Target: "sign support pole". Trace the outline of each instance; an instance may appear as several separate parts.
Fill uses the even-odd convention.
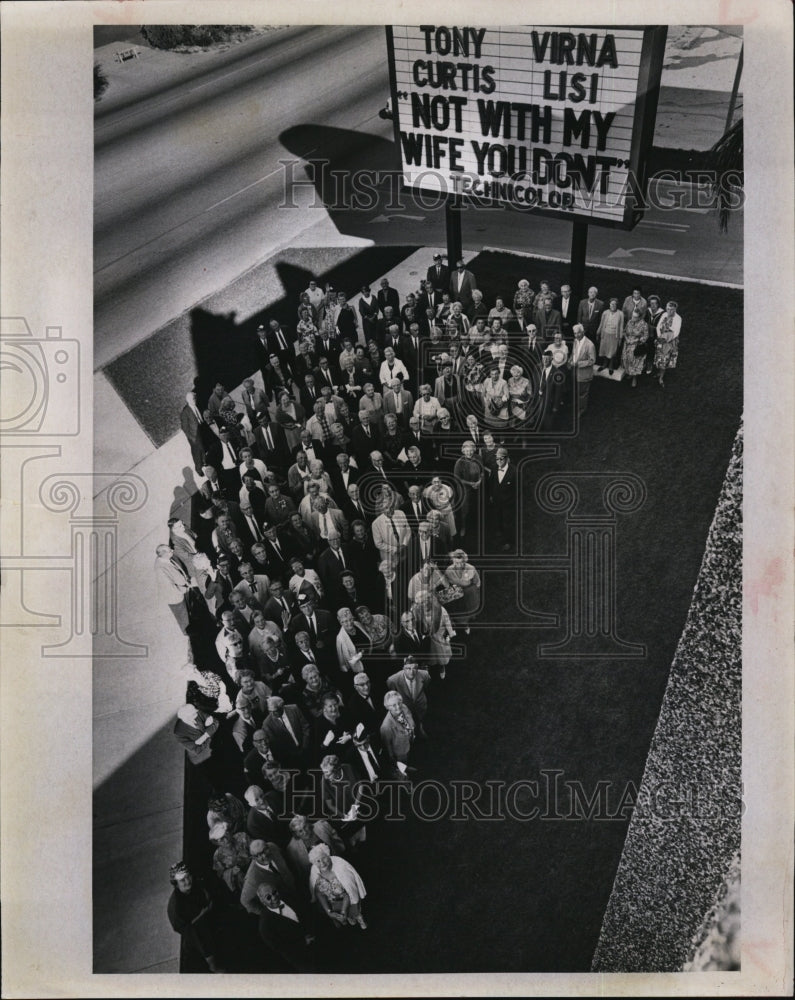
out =
[[[447,252],[448,264],[452,271],[455,267],[457,262],[462,256],[461,204],[461,196],[453,194],[447,198],[445,212]]]
[[[584,297],[583,292],[588,229],[588,222],[574,221],[572,232],[571,259],[570,284],[574,301],[578,302]]]

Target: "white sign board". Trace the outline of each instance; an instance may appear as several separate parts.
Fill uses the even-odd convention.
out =
[[[644,162],[652,138],[666,28],[622,27],[485,27],[422,25],[387,27],[395,127],[405,185],[427,191],[504,202],[520,208],[566,215],[597,224],[631,226],[638,220],[634,195],[645,187]]]

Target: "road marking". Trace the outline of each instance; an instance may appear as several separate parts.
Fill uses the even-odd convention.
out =
[[[649,247],[636,247],[626,249],[619,247],[609,254],[607,259],[632,257],[636,252],[642,252],[660,254],[671,256],[675,254],[676,250],[671,250]]]
[[[381,214],[369,220],[369,224],[382,223],[387,223],[397,219],[402,220],[425,221],[425,216],[418,216],[405,214],[393,215],[388,216]]]
[[[686,224],[669,223],[656,221],[643,220],[639,223],[639,227],[642,227],[654,229],[665,229],[680,232],[685,232],[689,230],[690,226]]]

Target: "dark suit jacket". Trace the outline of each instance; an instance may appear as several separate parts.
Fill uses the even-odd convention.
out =
[[[365,731],[369,734],[371,743],[377,751],[380,747],[380,726],[384,711],[382,707],[383,703],[383,693],[379,690],[374,693],[371,686],[370,699],[372,703],[372,708],[363,697],[356,691],[349,695],[348,702],[344,712],[346,728],[353,734],[359,724],[363,725]]]
[[[584,327],[586,337],[592,339],[599,325],[604,307],[604,302],[597,298],[594,302],[593,316],[589,319],[588,315],[589,311],[589,300],[586,298],[580,301],[577,312],[577,322]]]
[[[267,716],[262,727],[266,735],[274,757],[285,767],[300,765],[303,758],[302,751],[309,749],[311,736],[309,725],[304,715],[296,705],[284,705],[284,713],[288,718],[293,730],[301,742],[301,746],[297,747],[282,721],[272,714]]]
[[[361,425],[356,425],[351,432],[351,449],[361,471],[370,467],[370,452],[380,449],[381,434],[372,422],[369,427],[370,433],[369,438],[365,433]]]
[[[306,631],[312,640],[312,649],[316,652],[317,643],[322,641],[324,650],[331,648],[335,652],[335,642],[338,626],[336,619],[331,613],[319,608],[315,608],[315,618],[317,626],[317,636],[313,636],[307,620],[302,612],[298,612],[290,622],[289,632],[292,637],[299,631]]]
[[[536,311],[534,320],[538,330],[538,334],[547,344],[552,341],[555,332],[562,332],[561,319],[559,312],[553,308],[548,313],[543,308]]]
[[[422,658],[429,656],[430,650],[430,637],[421,635],[419,632],[416,633],[418,641],[415,641],[402,626],[401,629],[395,639],[395,652],[398,657],[404,658],[410,654],[416,656],[421,663]]]
[[[340,575],[344,570],[339,558],[331,548],[327,548],[322,551],[317,562],[317,570],[326,591],[331,594],[336,590]],[[347,543],[342,543],[340,550],[344,556],[345,567],[355,572],[351,559],[350,548]]]
[[[254,431],[255,445],[258,455],[265,463],[269,470],[276,470],[283,479],[286,474],[287,467],[290,463],[290,451],[284,430],[280,425],[271,421],[267,426],[268,434],[265,427],[256,425]]]
[[[305,939],[312,931],[309,913],[294,896],[282,896],[282,902],[289,905],[301,922],[297,923],[292,919],[263,907],[259,920],[258,928],[260,937],[267,947],[293,970],[302,973],[313,973],[316,968],[313,954]]]
[[[458,271],[451,271],[449,286],[449,291],[453,301],[460,301],[465,310],[468,308],[472,301],[472,291],[477,288],[477,284],[474,274],[464,267],[463,274],[463,281],[458,291]]]
[[[449,267],[444,264],[440,264],[438,271],[435,263],[427,268],[426,277],[426,281],[431,282],[433,288],[438,294],[431,306],[435,308],[441,301],[441,294],[450,290],[450,284],[451,272]],[[423,303],[422,311],[429,307]],[[421,294],[420,299],[424,298]]]
[[[377,298],[380,312],[383,314],[385,307],[391,306],[393,310],[393,315],[396,323],[400,323],[400,305],[399,294],[395,288],[390,287],[386,289],[378,289]]]
[[[264,606],[263,610],[266,617],[269,621],[274,622],[280,629],[284,629],[282,613],[283,611],[283,605],[274,598],[270,596]],[[287,603],[290,609],[291,619],[297,613],[297,605],[294,595],[290,591],[285,589],[283,593],[283,598]]]
[[[509,462],[507,470],[502,483],[499,482],[498,473],[496,469],[489,479],[489,495],[495,506],[502,512],[508,514],[515,508],[516,486],[516,470],[514,464]]]

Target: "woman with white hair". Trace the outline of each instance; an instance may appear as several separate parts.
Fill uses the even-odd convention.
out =
[[[345,674],[360,673],[364,668],[362,660],[364,655],[370,652],[372,647],[370,637],[364,626],[355,620],[353,613],[349,607],[343,607],[338,610],[337,617],[340,627],[336,640],[336,650],[340,671]]]
[[[452,656],[450,641],[456,634],[447,610],[440,603],[428,589],[417,592],[412,610],[419,634],[429,635],[430,643],[429,665],[439,667],[438,676],[443,680],[446,675],[446,667]]]
[[[366,382],[363,387],[363,394],[359,402],[359,413],[360,417],[363,412],[368,412],[370,419],[370,425],[379,433],[382,431],[384,416],[383,398],[381,393],[375,391],[375,385],[371,382]]]
[[[518,282],[518,286],[513,299],[513,311],[523,329],[525,324],[525,319],[532,319],[532,314],[535,295],[529,283],[526,279],[522,279]]]
[[[421,431],[425,433],[430,433],[434,426],[438,417],[439,411],[442,407],[438,399],[432,395],[432,388],[430,384],[426,383],[419,387],[420,395],[414,405],[413,415],[421,420]]]
[[[345,850],[345,844],[327,820],[321,818],[313,823],[305,816],[300,814],[293,817],[289,823],[291,838],[286,847],[286,854],[293,868],[302,879],[305,887],[308,885],[312,865],[308,858],[312,849],[321,843],[326,845],[332,854],[341,855]]]
[[[469,622],[472,616],[480,607],[480,598],[481,582],[477,569],[468,562],[468,555],[463,549],[457,549],[450,553],[451,564],[445,571],[445,576],[451,585],[456,585],[462,590],[462,596],[453,603],[448,605],[447,609],[452,621],[459,627],[463,627],[465,634],[470,634]]]
[[[310,872],[310,890],[313,901],[318,903],[337,929],[347,925],[359,925],[363,930],[368,928],[361,911],[361,902],[366,895],[366,889],[357,871],[345,860],[332,854],[326,844],[317,844],[309,853],[308,858],[312,866]]]
[[[471,439],[463,443],[461,447],[461,457],[457,459],[454,468],[454,476],[462,488],[462,501],[458,513],[459,519],[458,532],[459,538],[464,538],[470,525],[470,519],[477,525],[477,518],[479,491],[484,475],[483,466],[476,457],[476,445]]]
[[[678,345],[682,322],[682,318],[677,311],[678,307],[676,301],[669,301],[666,306],[666,311],[661,317],[657,325],[656,338],[654,353],[654,366],[657,370],[659,386],[664,387],[664,380],[665,372],[676,367],[678,359]]]

